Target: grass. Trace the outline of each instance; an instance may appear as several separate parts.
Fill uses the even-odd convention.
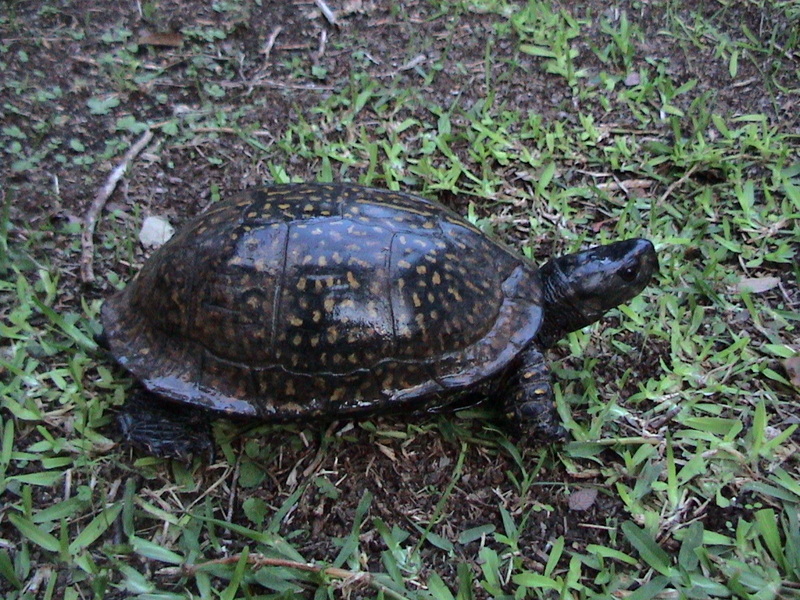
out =
[[[798,466],[798,393],[783,365],[798,354],[800,167],[795,103],[800,93],[798,11],[789,1],[753,0],[705,6],[667,1],[625,10],[557,8],[546,2],[432,2],[427,21],[399,6],[392,18],[416,33],[378,68],[357,27],[329,38],[327,53],[348,61],[344,72],[332,62],[279,53],[269,77],[303,88],[279,97],[241,84],[261,63],[237,53],[236,39],[253,35],[243,24],[260,12],[239,1],[214,4],[215,23],[186,28],[179,62],[161,62],[165,51],[137,47],[130,17],[109,18],[100,31],[57,8],[4,7],[0,94],[8,121],[2,128],[4,191],[0,231],[0,587],[3,598],[287,598],[295,595],[409,598],[800,598],[800,470]],[[159,145],[130,169],[130,195],[183,214],[197,211],[165,200],[196,184],[212,196],[260,180],[349,180],[441,198],[486,231],[535,259],[622,237],[649,236],[658,246],[662,270],[655,284],[601,326],[573,334],[551,354],[559,409],[572,440],[559,448],[520,448],[478,408],[420,421],[371,420],[321,429],[313,424],[266,425],[248,433],[227,422],[214,425],[221,456],[211,466],[133,455],[113,443],[110,425],[131,384],[95,347],[101,296],[76,284],[80,201],[102,184],[102,172],[148,125],[158,131]],[[116,205],[101,226],[96,251],[104,266],[106,293],[126,281],[142,261],[135,239],[141,208]],[[95,40],[72,89],[46,77],[48,44]],[[277,129],[269,126],[273,102],[284,102],[287,117]],[[421,55],[426,59],[390,77],[376,76]],[[158,23],[159,6],[146,4],[142,15]],[[40,37],[21,38],[31,22],[42,29]],[[480,479],[495,467],[501,479]]]

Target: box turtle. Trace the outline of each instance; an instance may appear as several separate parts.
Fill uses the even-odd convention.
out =
[[[104,343],[118,362],[142,383],[147,392],[124,411],[121,420],[126,438],[158,455],[180,455],[200,447],[193,416],[206,411],[267,421],[351,416],[401,410],[432,410],[474,393],[492,397],[510,421],[537,439],[552,440],[564,437],[554,406],[548,368],[541,352],[568,333],[597,321],[605,312],[642,292],[659,265],[651,242],[633,238],[554,259],[540,268],[492,240],[442,204],[412,195],[345,184],[288,184],[254,189],[216,204],[192,220],[152,256],[130,284],[103,304]]]

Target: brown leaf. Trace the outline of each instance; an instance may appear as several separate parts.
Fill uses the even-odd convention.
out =
[[[594,503],[598,494],[598,490],[595,488],[584,488],[571,493],[568,499],[569,508],[574,511],[584,511],[590,508]]]
[[[382,453],[388,458],[394,462],[397,462],[397,456],[395,451],[391,448],[382,444],[376,443],[378,450]]]
[[[752,293],[761,293],[769,290],[775,287],[780,283],[780,279],[776,277],[760,277],[758,278],[742,278],[737,285],[737,291],[741,293],[745,291]]]
[[[169,47],[180,47],[183,42],[183,36],[179,33],[162,32],[164,33],[145,33],[140,36],[138,40],[138,45],[145,45]]]
[[[783,360],[783,366],[787,373],[792,384],[800,389],[800,355],[795,355],[797,356],[790,357]]]

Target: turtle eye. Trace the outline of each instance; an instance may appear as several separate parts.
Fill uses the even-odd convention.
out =
[[[631,282],[635,280],[638,274],[638,268],[635,266],[628,266],[622,268],[618,271],[618,275],[626,282]]]

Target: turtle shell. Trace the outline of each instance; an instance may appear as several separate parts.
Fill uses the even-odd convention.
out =
[[[111,353],[150,391],[171,400],[238,415],[280,420],[321,414],[336,415],[443,404],[466,391],[497,380],[534,339],[542,321],[541,282],[536,267],[495,242],[439,203],[407,194],[344,184],[291,184],[259,188],[222,201],[189,222],[148,260],[136,278],[122,291],[105,301],[101,317]]]

